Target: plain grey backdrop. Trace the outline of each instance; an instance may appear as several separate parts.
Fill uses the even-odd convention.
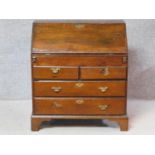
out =
[[[0,20],[0,100],[6,99],[15,100],[20,100],[31,99],[31,75],[30,60],[31,38],[32,26],[33,20]],[[128,96],[129,98],[142,99],[146,99],[150,100],[155,99],[155,20],[124,20],[127,25],[128,44],[129,50],[129,70]]]

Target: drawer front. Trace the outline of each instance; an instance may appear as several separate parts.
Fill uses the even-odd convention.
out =
[[[104,67],[82,67],[81,70],[81,79],[126,79],[127,75],[127,68],[123,66],[118,66],[120,67],[116,66],[115,67],[113,66],[106,66]]]
[[[73,81],[75,82],[63,81],[65,82],[59,81],[52,81],[48,82],[42,81],[36,81],[33,83],[34,87],[34,95],[39,97],[40,96],[125,96],[126,94],[126,81],[122,81],[124,80],[120,81],[92,81],[86,82],[88,81],[77,82]]]
[[[53,55],[37,54],[33,54],[32,57],[32,61],[34,66],[59,66],[61,64],[63,66],[125,66],[127,65],[127,61],[126,56],[83,56],[77,55],[79,56],[67,55],[69,56],[61,55]]]
[[[33,67],[33,78],[36,79],[78,79],[78,68],[76,67],[62,67],[57,66],[53,67]]]
[[[84,115],[95,114],[114,115],[119,114],[117,115],[121,115],[125,114],[126,100],[123,98],[52,98],[44,99],[39,98],[41,99],[34,99],[34,114],[76,114],[86,114]]]

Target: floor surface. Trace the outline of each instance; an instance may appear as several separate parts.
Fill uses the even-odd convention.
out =
[[[53,135],[85,135],[105,135],[136,134],[155,134],[155,101],[141,100],[129,100],[128,103],[129,128],[129,132],[121,132],[118,127],[116,123],[108,122],[104,121],[110,125],[109,127],[97,126],[53,126],[46,128],[41,129],[39,132],[32,132],[31,129],[31,119],[30,121],[31,115],[31,100],[18,100],[20,101],[14,100],[1,100],[0,103],[0,133],[1,135],[6,134],[4,135],[11,134],[15,135],[18,134],[18,135],[35,134],[44,135],[48,134]]]

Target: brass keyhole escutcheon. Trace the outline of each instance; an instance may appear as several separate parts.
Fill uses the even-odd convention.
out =
[[[78,82],[80,83],[76,83],[75,86],[78,88],[80,88],[84,86],[84,83]]]
[[[60,87],[51,87],[51,90],[56,93],[59,93],[60,92],[62,88]]]
[[[102,67],[101,72],[104,76],[110,75],[109,74],[109,68],[107,67]]]
[[[105,92],[108,90],[108,87],[106,86],[102,87],[97,88],[102,92],[104,93]]]
[[[98,106],[100,110],[104,111],[105,110],[110,106],[106,104],[103,104]]]
[[[51,70],[53,74],[58,74],[60,72],[60,68],[57,67],[53,68],[55,67],[49,69]]]
[[[85,24],[82,24],[79,23],[75,24],[75,26],[77,29],[81,29],[85,27]]]
[[[84,100],[80,99],[79,99],[75,101],[78,105],[79,103],[79,105],[84,103]]]
[[[62,104],[55,102],[54,103],[53,101],[52,106],[56,108],[61,108],[62,106]]]

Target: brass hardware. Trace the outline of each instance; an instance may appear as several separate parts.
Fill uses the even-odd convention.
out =
[[[62,88],[60,87],[52,87],[51,89],[55,92],[57,93],[61,91]]]
[[[85,26],[85,24],[81,24],[77,23],[79,24],[75,24],[75,27],[79,29],[86,27]]]
[[[106,86],[104,87],[99,87],[98,89],[102,92],[106,92],[108,89],[108,87]]]
[[[123,58],[123,63],[127,63],[127,59],[128,59],[125,55]]]
[[[43,54],[46,56],[50,56],[52,54],[48,53]]]
[[[99,110],[103,110],[103,111],[107,109],[109,106],[105,104],[97,106],[101,109]]]
[[[33,63],[36,62],[37,58],[38,57],[34,56],[33,55],[32,60]]]
[[[83,86],[85,84],[83,83],[76,83],[75,86],[79,88]]]
[[[53,102],[52,106],[56,108],[61,108],[63,106],[59,103],[55,102]]]
[[[77,104],[83,104],[84,102],[84,100],[80,99],[79,99],[75,101]]]
[[[58,74],[60,70],[61,69],[56,67],[54,68],[50,68],[50,70],[51,70],[53,74]]]
[[[101,69],[101,73],[105,75],[103,76],[107,76],[109,73],[109,68],[108,67],[104,67]]]

